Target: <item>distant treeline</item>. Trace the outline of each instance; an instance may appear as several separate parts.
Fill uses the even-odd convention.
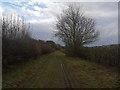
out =
[[[67,54],[70,55],[68,54],[75,56],[77,56],[84,59],[99,63],[104,65],[111,66],[118,66],[118,64],[120,64],[118,56],[119,56],[119,52],[118,51],[120,50],[120,46],[118,45],[110,45],[106,46],[102,46],[90,47],[82,47],[78,50],[77,51],[76,53],[78,54],[74,55],[71,53],[69,53],[73,51],[68,51],[67,49]]]
[[[34,40],[36,39],[31,38],[30,33],[31,35],[30,30],[30,25],[25,23],[25,20],[20,18],[18,17],[20,16],[15,17],[17,16],[12,16],[10,17],[3,17],[1,18],[2,30],[2,61],[3,59],[2,63],[3,69],[8,68],[9,68],[9,65],[13,65],[20,64],[29,60],[30,59],[35,58],[43,54],[49,53],[55,50],[54,49],[54,48],[49,45],[49,44],[44,41],[38,40]]]

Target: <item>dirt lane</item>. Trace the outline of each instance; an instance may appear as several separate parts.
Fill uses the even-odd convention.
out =
[[[59,51],[57,51],[55,52],[45,56],[43,56],[37,59],[27,63],[27,64],[18,69],[18,67],[14,72],[6,74],[6,76],[4,73],[3,80],[3,87],[6,88],[97,88],[104,87],[102,88],[113,87],[118,87],[115,85],[119,85],[116,83],[117,79],[117,73],[110,69],[102,66],[98,64],[77,58],[66,57],[65,54]]]
[[[36,68],[35,72],[33,72],[33,75],[28,75],[28,77],[23,81],[24,82],[20,84],[19,87],[28,88],[65,88],[69,87],[69,88],[72,86],[69,86],[69,80],[67,76],[69,76],[66,73],[64,65],[63,67],[61,67],[61,63],[60,63],[62,58],[61,57],[59,54],[55,56],[51,54],[51,55],[45,58],[44,63],[42,63],[42,65]]]

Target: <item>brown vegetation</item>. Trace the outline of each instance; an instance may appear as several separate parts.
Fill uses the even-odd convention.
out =
[[[76,55],[77,56],[84,59],[89,60],[93,62],[96,62],[102,64],[106,66],[118,66],[119,62],[118,55],[119,57],[118,49],[119,51],[120,47],[117,45],[111,45],[107,46],[103,46],[89,47],[83,47],[79,48],[79,49]],[[70,51],[66,50],[67,55],[71,56],[72,55],[71,52],[73,51],[68,50]]]
[[[28,61],[30,59],[35,58],[43,54],[49,53],[53,51],[54,49],[44,41],[40,41],[39,39],[39,41],[31,38],[30,33],[30,26],[25,23],[24,19],[20,19],[20,17],[19,16],[15,17],[17,16],[12,16],[10,17],[3,17],[1,18],[2,24],[2,49],[3,55],[2,53],[3,59],[3,69],[8,68],[9,65],[17,64],[21,64],[20,63]]]

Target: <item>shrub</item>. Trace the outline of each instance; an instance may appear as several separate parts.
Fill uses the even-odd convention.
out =
[[[30,25],[26,24],[24,20],[17,16],[18,17],[12,16],[11,18],[7,17],[3,17],[1,18],[2,24],[1,22],[2,26],[2,51],[3,59],[2,63],[3,69],[8,68],[9,65],[18,64],[24,63],[25,62],[29,60],[30,59],[35,58],[43,54],[49,53],[53,51],[53,48],[49,45],[43,41],[44,42],[41,42],[37,40],[31,38],[29,28],[30,30]]]
[[[118,52],[119,50],[117,49],[120,49],[120,47],[117,45],[110,45],[108,46],[103,46],[89,47],[79,47],[79,49],[77,49],[77,50],[71,47],[67,48],[66,49],[65,54],[66,52],[66,55],[74,57],[79,57],[84,59],[89,60],[93,62],[96,62],[104,65],[111,66],[118,66],[118,65],[120,62],[118,59],[118,55],[119,57]]]

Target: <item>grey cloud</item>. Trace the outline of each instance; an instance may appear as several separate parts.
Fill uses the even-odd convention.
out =
[[[55,28],[50,25],[52,24],[38,23],[34,23],[33,22],[31,31],[31,35],[34,39],[41,40],[46,40],[44,41],[48,40],[52,40],[58,44],[60,44],[64,46],[64,43],[58,38],[54,36],[54,32],[55,33],[53,29]]]
[[[88,2],[90,3],[86,2],[88,3],[79,3],[77,4],[81,4],[84,9],[86,13],[86,15],[88,11],[92,17],[93,15],[93,19],[94,17],[96,21],[96,29],[100,31],[100,36],[99,41],[96,42],[92,44],[89,44],[89,46],[104,45],[113,44],[118,43],[118,22],[117,9],[118,9],[116,5],[117,5],[117,3],[111,2],[105,2],[101,3],[97,2]],[[42,23],[37,24],[37,23],[33,25],[33,35],[32,35],[34,38],[47,40],[49,39],[54,41],[58,43],[61,43],[63,46],[63,42],[54,37],[53,36],[53,30],[54,30],[52,25],[44,23],[40,24]],[[97,12],[101,13],[102,15],[103,13],[103,16],[99,15],[98,14]],[[58,12],[58,11],[55,7],[54,13],[56,9],[56,12]],[[54,14],[53,11],[52,14]]]
[[[54,35],[53,36],[53,31],[50,24],[44,23],[33,23],[32,25],[31,23],[32,29],[31,28],[32,37],[36,39],[40,39],[45,40],[52,39]]]
[[[118,37],[116,36],[111,36],[113,37],[104,38],[100,40],[90,44],[86,45],[87,46],[98,46],[107,45],[114,44],[118,44]]]

